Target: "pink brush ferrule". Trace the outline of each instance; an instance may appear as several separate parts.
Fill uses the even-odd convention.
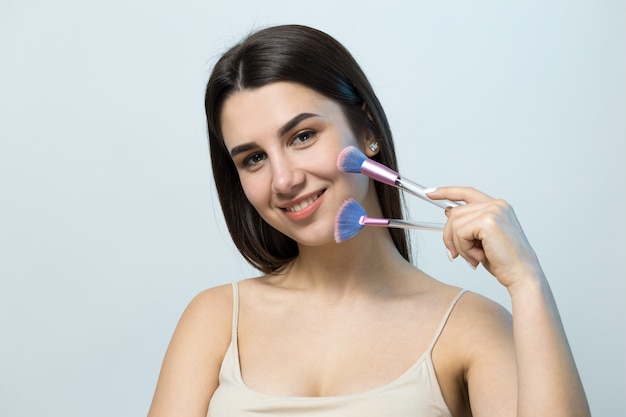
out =
[[[383,227],[389,227],[389,219],[381,218],[371,218],[366,216],[362,216],[359,221],[360,224],[368,226]]]
[[[386,184],[392,186],[396,186],[399,174],[391,169],[377,162],[370,159],[366,159],[361,166],[361,172],[367,176],[375,180]]]

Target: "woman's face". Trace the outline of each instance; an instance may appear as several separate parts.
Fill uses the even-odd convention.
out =
[[[349,198],[359,201],[367,210],[378,206],[376,195],[369,179],[363,175],[339,172],[336,165],[338,154],[347,146],[352,145],[364,149],[362,140],[354,135],[340,106],[335,102],[300,84],[285,82],[277,82],[259,88],[243,90],[235,93],[225,101],[221,115],[221,124],[224,141],[237,169],[243,189],[249,201],[268,224],[303,245],[318,246],[332,241],[336,216],[341,205]]]

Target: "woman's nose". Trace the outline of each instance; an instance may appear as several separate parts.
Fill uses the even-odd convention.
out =
[[[299,185],[304,184],[305,175],[303,170],[285,159],[282,158],[278,160],[274,159],[272,162],[272,191],[278,194],[288,194],[297,190]]]

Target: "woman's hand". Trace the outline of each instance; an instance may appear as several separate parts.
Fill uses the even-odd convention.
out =
[[[513,284],[527,280],[531,277],[542,279],[543,275],[538,260],[523,231],[512,208],[506,201],[493,198],[472,188],[462,187],[442,187],[428,193],[428,197],[434,200],[448,199],[468,203],[446,210],[447,220],[443,235],[444,243],[453,259],[460,255],[475,269],[480,263],[505,286],[510,289]]]

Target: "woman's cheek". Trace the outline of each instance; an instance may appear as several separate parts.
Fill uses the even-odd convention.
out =
[[[248,175],[240,177],[240,179],[245,196],[255,209],[259,212],[259,205],[262,200],[262,195],[268,191],[271,185],[266,185],[253,176]]]
[[[344,173],[347,177],[348,186],[354,194],[352,197],[356,200],[362,202],[366,197],[368,193],[370,185],[374,186],[372,182],[368,177],[364,175],[354,174],[348,173]]]

